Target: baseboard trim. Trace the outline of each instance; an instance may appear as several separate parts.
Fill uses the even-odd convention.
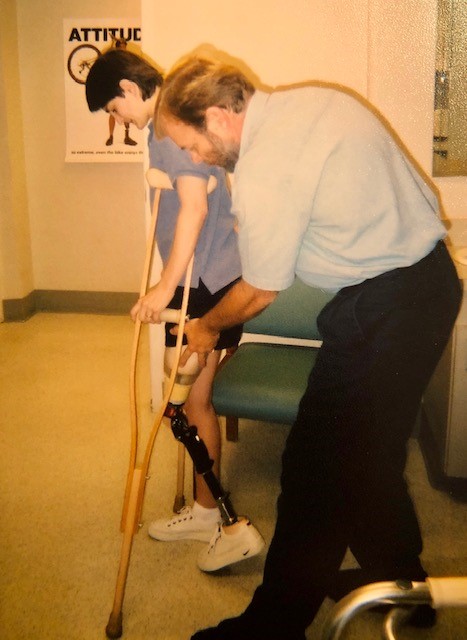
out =
[[[138,293],[120,292],[102,292],[43,290],[35,290],[22,299],[11,299],[3,301],[4,322],[19,322],[26,321],[37,312],[64,313],[83,313],[107,315],[126,315],[138,298]]]
[[[3,300],[3,316],[5,322],[10,322],[19,321],[17,322],[25,321],[36,313],[35,300],[35,292],[32,292],[25,297],[20,299],[13,299]]]

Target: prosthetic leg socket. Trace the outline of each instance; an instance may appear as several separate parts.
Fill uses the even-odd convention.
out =
[[[172,392],[170,398],[170,403],[176,405],[183,405],[186,401],[190,392],[191,388],[195,381],[200,371],[197,354],[193,353],[187,362],[183,367],[179,366],[177,372]],[[175,359],[175,347],[166,347],[164,357],[164,394],[167,387],[172,369]]]

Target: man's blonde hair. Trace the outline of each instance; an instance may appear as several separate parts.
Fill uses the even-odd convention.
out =
[[[157,118],[173,118],[193,127],[200,131],[205,131],[205,116],[207,108],[214,106],[241,113],[255,89],[252,84],[240,70],[233,66],[199,57],[191,57],[175,68],[165,79],[160,94],[157,107]]]

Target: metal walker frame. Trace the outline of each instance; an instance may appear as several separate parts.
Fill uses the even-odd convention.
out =
[[[348,623],[359,613],[379,605],[394,605],[386,617],[383,624],[383,640],[397,640],[397,633],[410,614],[415,605],[430,605],[435,609],[449,607],[467,607],[467,577],[443,577],[441,578],[427,578],[425,582],[413,582],[402,580],[398,581],[373,583],[360,588],[353,591],[338,602],[331,611],[325,623],[322,636],[323,640],[338,640]]]

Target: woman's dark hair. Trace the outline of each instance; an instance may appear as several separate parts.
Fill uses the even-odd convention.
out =
[[[162,85],[163,79],[161,73],[141,57],[123,49],[112,49],[98,57],[90,69],[86,82],[86,98],[89,109],[93,112],[104,108],[113,99],[118,96],[123,96],[123,92],[120,86],[120,80],[126,79],[136,83],[141,90],[144,101],[153,95],[157,87]]]

